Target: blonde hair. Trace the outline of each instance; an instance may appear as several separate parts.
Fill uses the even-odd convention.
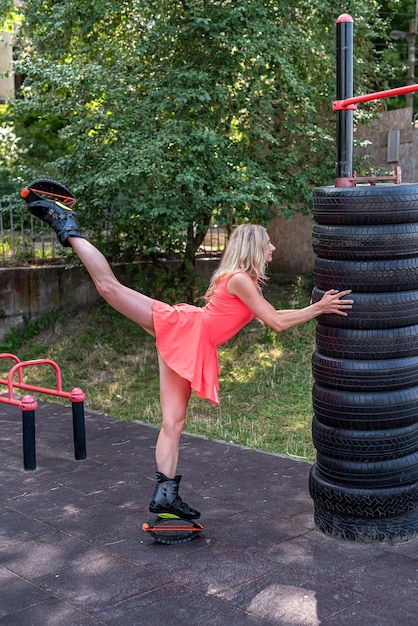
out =
[[[260,225],[248,224],[244,224],[237,227],[232,234],[229,241],[217,270],[213,273],[209,287],[205,295],[205,299],[209,301],[214,289],[220,280],[227,275],[242,271],[248,273],[252,279],[260,285],[265,282],[267,278],[265,273],[266,265],[266,248],[269,242],[269,237],[266,228]]]

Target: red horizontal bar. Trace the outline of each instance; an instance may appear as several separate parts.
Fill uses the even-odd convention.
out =
[[[69,392],[65,392],[61,390],[47,388],[29,384],[24,383],[20,383],[11,381],[12,387],[29,391],[33,391],[46,394],[65,398],[70,399],[72,394]],[[0,384],[10,385],[9,381],[4,379],[0,379]],[[9,396],[13,398],[13,394],[10,394],[10,386],[9,388]]]
[[[21,399],[23,400],[18,400],[11,398],[5,398],[0,395],[0,402],[10,405],[17,406],[23,411],[35,411],[37,408],[37,403],[35,399],[31,396],[26,396]]]
[[[363,102],[401,95],[412,92],[418,91],[418,84],[414,84],[398,88],[363,95],[349,98],[342,100],[333,101],[332,108],[334,111],[351,109],[354,110],[357,108],[356,104]]]
[[[20,400],[16,400],[11,398],[7,398],[0,396],[0,403],[4,403],[6,404],[20,407],[21,403],[21,401]]]

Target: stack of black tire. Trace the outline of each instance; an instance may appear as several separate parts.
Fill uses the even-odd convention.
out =
[[[327,289],[352,289],[353,308],[348,316],[324,315],[317,318],[316,345],[312,365],[314,383],[312,396],[314,413],[312,429],[317,458],[310,474],[310,493],[314,501],[316,526],[326,534],[354,541],[388,541],[413,539],[418,532],[418,184],[378,184],[344,188],[324,187],[315,189],[313,201],[314,228],[313,247],[315,252],[313,301],[319,300]]]

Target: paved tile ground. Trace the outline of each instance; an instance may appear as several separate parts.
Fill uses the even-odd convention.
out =
[[[86,410],[87,460],[75,462],[73,452],[71,407],[40,403],[36,412],[37,470],[23,471],[21,414],[18,408],[0,405],[0,626],[221,626],[418,626],[418,540],[396,545],[351,543],[325,536],[313,527],[313,503],[308,492],[309,464],[192,436],[184,436],[181,450],[182,496],[202,512],[203,534],[191,543],[168,546],[159,544],[141,530],[141,524],[152,516],[146,511],[154,485],[154,448],[157,432],[152,426],[117,421]]]

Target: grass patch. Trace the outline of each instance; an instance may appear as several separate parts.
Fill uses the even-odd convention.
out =
[[[311,361],[315,340],[315,321],[278,334],[255,320],[227,344],[219,348],[221,405],[215,406],[192,395],[185,432],[192,433],[264,450],[313,460],[315,452],[311,439],[311,392],[312,386]],[[22,360],[45,358],[53,359],[60,366],[65,392],[80,386],[87,395],[86,407],[118,419],[160,424],[158,368],[154,340],[140,328],[105,305],[72,316],[48,315],[46,322],[31,326],[31,333],[20,332],[20,344],[15,330],[13,334],[13,350],[1,346],[1,352],[14,352]],[[270,284],[265,290],[267,299],[277,308],[299,308],[309,303],[310,285],[299,280],[294,284]],[[54,373],[50,366],[25,369],[25,382],[54,387]],[[12,363],[8,360],[0,360],[0,377],[5,378]],[[39,400],[57,402],[56,397],[38,396]]]

